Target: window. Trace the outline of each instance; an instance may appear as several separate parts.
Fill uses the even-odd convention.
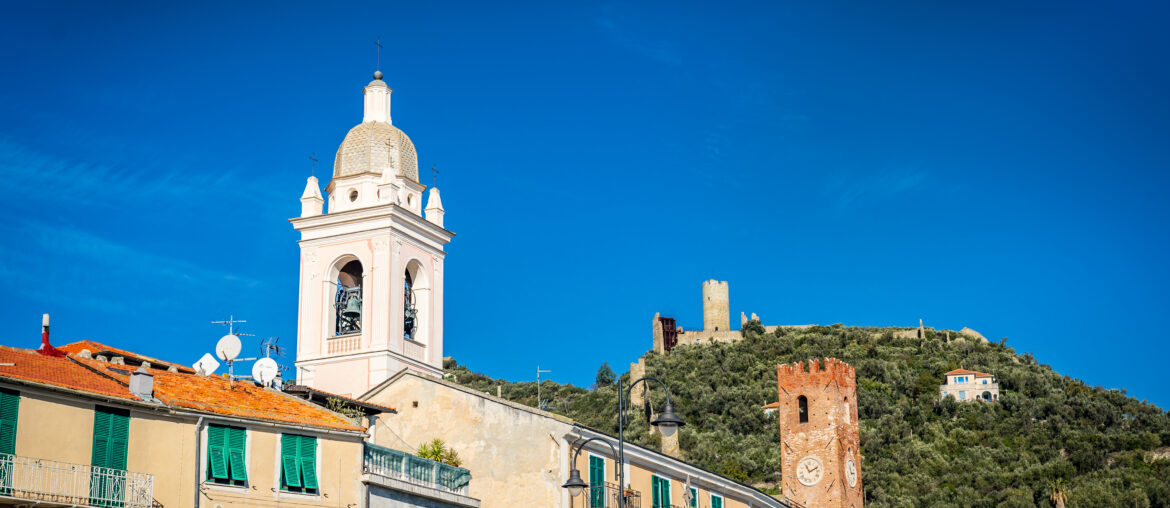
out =
[[[0,390],[0,453],[5,454],[14,454],[15,450],[16,432],[20,397],[19,392],[8,390]]]
[[[245,486],[247,481],[246,466],[246,429],[242,428],[217,425],[209,425],[207,435],[208,444],[207,453],[208,458],[206,479],[213,483],[228,485]]]
[[[691,508],[698,508],[698,490],[694,487],[689,488],[690,496],[690,500],[687,506]]]
[[[0,389],[0,456],[15,454],[15,446],[19,405],[19,392],[4,389]],[[0,495],[11,495],[12,478],[14,473],[12,460],[9,458],[0,463]]]
[[[710,503],[711,508],[722,508],[723,498],[715,494],[711,494],[711,498]]]
[[[651,495],[651,508],[667,508],[671,507],[670,485],[670,480],[666,478],[662,478],[652,474],[651,480],[652,484]]]
[[[92,466],[90,484],[90,505],[105,507],[121,506],[125,497],[125,473],[127,458],[129,419],[129,411],[99,406],[95,408],[91,460]]]
[[[983,384],[988,384],[988,380],[987,379],[983,379]]]
[[[959,400],[965,400],[965,391],[959,391]]]
[[[589,455],[589,462],[590,508],[605,508],[605,463],[603,457]]]
[[[799,423],[808,423],[808,399],[802,395],[798,397],[798,401]]]
[[[316,467],[316,449],[317,441],[315,437],[290,434],[282,434],[281,445],[281,489],[286,491],[302,493],[317,494],[318,486]]]

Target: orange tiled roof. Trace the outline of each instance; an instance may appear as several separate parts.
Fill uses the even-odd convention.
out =
[[[943,375],[956,375],[969,374],[974,375],[977,377],[993,377],[993,375],[985,373],[963,369],[957,369],[946,373]]]
[[[219,376],[202,376],[160,371],[151,371],[154,378],[154,396],[168,406],[248,419],[254,419],[301,425],[358,431],[364,428],[339,415],[314,404],[275,390],[259,387],[250,381],[236,381],[230,385],[226,378]],[[128,384],[133,367],[111,364],[91,359],[73,358],[93,369]]]
[[[139,400],[130,394],[128,388],[117,381],[100,375],[66,358],[57,358],[40,355],[33,350],[0,346],[0,363],[12,363],[13,365],[0,366],[0,377],[5,377],[44,384],[62,388],[98,394],[105,396],[130,400]]]
[[[182,373],[194,374],[194,370],[190,367],[154,358],[117,348],[93,341],[87,340],[83,340],[60,346],[56,348],[73,356],[81,352],[83,349],[87,349],[94,355],[107,351],[112,352],[124,357],[134,358],[140,361],[146,361],[151,363],[152,368],[160,368],[164,370],[169,367],[173,366]]]

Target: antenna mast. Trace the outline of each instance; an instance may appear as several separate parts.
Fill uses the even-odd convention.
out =
[[[547,407],[551,408],[550,406],[546,406],[543,401],[541,397],[541,384],[540,377],[541,373],[551,373],[551,370],[542,370],[538,364],[536,371],[536,373],[538,392],[538,401],[537,408],[543,410]]]

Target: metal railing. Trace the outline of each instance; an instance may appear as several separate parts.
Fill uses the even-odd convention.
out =
[[[626,495],[626,508],[640,508],[640,491],[629,489],[625,492],[616,484],[605,482],[606,483],[583,489],[583,495],[578,497],[573,501],[574,505],[586,508],[619,508],[619,496]]]
[[[467,496],[471,475],[469,470],[444,464],[407,453],[371,444],[366,442],[364,446],[363,472],[392,478],[418,485]]]
[[[0,454],[0,497],[16,498],[48,503],[57,503],[82,506],[140,508],[150,508],[153,503],[153,475],[103,467],[69,463],[5,454]]]

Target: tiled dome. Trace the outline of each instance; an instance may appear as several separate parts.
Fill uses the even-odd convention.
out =
[[[403,176],[416,182],[419,180],[418,171],[417,153],[411,140],[403,131],[386,122],[371,121],[360,124],[350,130],[336,153],[333,178],[346,177],[366,173],[381,175],[388,167],[398,176]]]

